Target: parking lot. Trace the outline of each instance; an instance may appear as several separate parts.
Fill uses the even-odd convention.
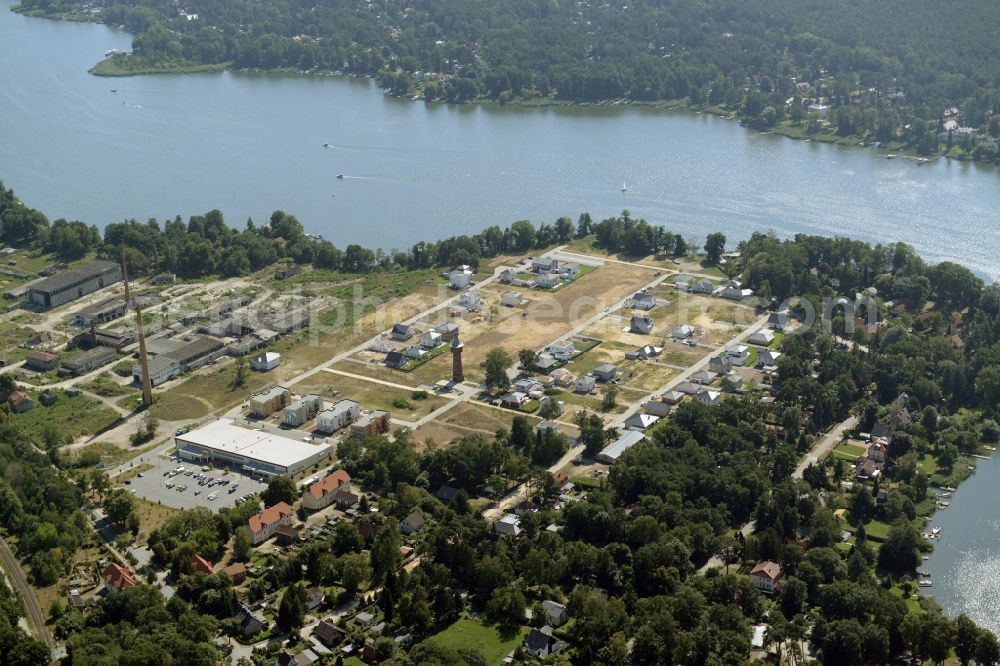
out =
[[[226,473],[221,469],[210,469],[203,472],[200,466],[153,455],[145,457],[147,462],[153,465],[152,468],[130,479],[126,486],[138,497],[172,507],[184,509],[191,509],[202,505],[216,511],[222,507],[233,507],[238,498],[247,494],[260,493],[267,485],[248,476],[232,471]],[[203,473],[210,479],[228,481],[224,484],[199,485],[200,480],[194,476]],[[182,465],[185,471],[174,476],[167,475]],[[236,491],[229,491],[237,484]],[[186,485],[186,490],[179,490]]]

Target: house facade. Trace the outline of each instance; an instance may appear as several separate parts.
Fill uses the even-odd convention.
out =
[[[280,386],[276,386],[261,393],[252,396],[250,400],[250,410],[252,415],[258,418],[265,418],[282,409],[290,403],[291,393],[288,389]]]
[[[337,492],[343,489],[350,490],[351,477],[344,469],[338,469],[320,480],[310,485],[303,494],[302,503],[303,507],[312,510],[318,510],[326,507],[335,501]]]
[[[316,426],[319,431],[327,434],[331,434],[349,425],[359,418],[360,412],[360,405],[356,402],[352,400],[342,400],[335,403],[329,408],[318,413],[316,417]]]
[[[772,592],[779,589],[783,578],[783,569],[781,565],[775,562],[766,560],[760,562],[754,566],[749,575],[750,581],[759,589],[766,592]]]
[[[278,528],[283,525],[290,525],[292,521],[292,509],[286,502],[280,502],[276,505],[266,508],[261,512],[250,517],[246,523],[251,537],[251,541],[254,545],[258,545],[275,534]]]

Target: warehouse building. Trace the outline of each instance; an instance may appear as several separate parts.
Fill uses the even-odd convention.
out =
[[[77,326],[86,327],[90,327],[93,325],[102,325],[108,322],[119,318],[125,315],[127,310],[127,305],[124,299],[114,298],[110,298],[87,307],[74,314],[74,322]]]
[[[79,268],[63,271],[31,285],[27,293],[27,300],[29,304],[46,309],[56,307],[78,299],[121,281],[122,277],[121,267],[116,263],[105,261],[96,261]]]
[[[115,350],[109,347],[98,346],[82,352],[64,361],[63,366],[67,373],[78,376],[85,374],[93,370],[112,362],[117,358],[117,354]]]
[[[270,477],[280,475],[294,475],[331,457],[332,447],[326,444],[314,445],[273,433],[239,427],[227,419],[221,419],[205,426],[175,437],[177,452],[183,460],[195,463],[229,467],[249,474]]]
[[[157,386],[186,371],[192,370],[224,355],[226,351],[222,341],[208,336],[187,336],[183,339],[163,338],[152,340],[147,343],[151,382],[153,386]],[[139,364],[132,367],[132,373],[136,383],[141,385],[143,381],[142,366]]]

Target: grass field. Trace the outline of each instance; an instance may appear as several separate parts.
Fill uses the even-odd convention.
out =
[[[164,420],[176,420],[205,417],[212,410],[231,405],[246,399],[253,393],[274,381],[269,375],[255,372],[247,372],[246,383],[243,387],[235,388],[231,385],[235,373],[231,366],[218,371],[203,375],[196,375],[163,393],[156,394],[152,412],[154,417]]]
[[[57,401],[50,407],[43,406],[35,397],[36,403],[34,408],[26,412],[12,415],[12,422],[22,429],[37,441],[43,441],[45,432],[49,427],[54,426],[58,432],[68,438],[95,434],[109,428],[120,420],[118,412],[104,405],[96,399],[82,395],[70,397],[60,392]]]
[[[850,462],[854,462],[865,453],[866,449],[864,447],[845,443],[837,446],[833,451],[834,457]]]
[[[88,382],[75,385],[77,387],[95,394],[99,396],[109,397],[135,395],[139,393],[135,388],[127,385],[123,385],[111,378],[109,372],[104,372]]]
[[[477,621],[463,617],[443,631],[429,638],[428,640],[451,649],[470,648],[477,650],[483,657],[486,664],[494,665],[501,664],[505,656],[522,643],[528,632],[527,628],[521,627],[511,636],[502,636],[497,628],[484,625]]]

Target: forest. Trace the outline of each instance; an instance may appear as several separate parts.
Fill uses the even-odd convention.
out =
[[[114,56],[107,64],[111,73],[145,72],[208,65],[267,70],[324,71],[374,77],[390,94],[451,102],[541,100],[588,103],[622,99],[638,102],[671,100],[736,114],[752,126],[765,130],[785,120],[808,135],[830,130],[839,136],[904,146],[926,155],[953,148],[956,156],[995,161],[1000,125],[993,117],[1000,104],[1000,63],[992,27],[1000,21],[1000,6],[984,0],[955,0],[946,9],[931,0],[842,1],[792,0],[685,2],[678,0],[644,0],[626,5],[597,2],[562,3],[549,0],[453,0],[441,2],[334,0],[285,0],[263,3],[240,0],[190,0],[179,5],[161,0],[109,0],[98,17],[108,25],[121,25],[134,34],[133,53]],[[79,11],[80,3],[63,0],[23,0],[20,11],[57,17]],[[942,131],[945,109],[959,107],[961,125],[976,130],[976,136]],[[828,124],[803,108],[820,100],[831,109]]]

